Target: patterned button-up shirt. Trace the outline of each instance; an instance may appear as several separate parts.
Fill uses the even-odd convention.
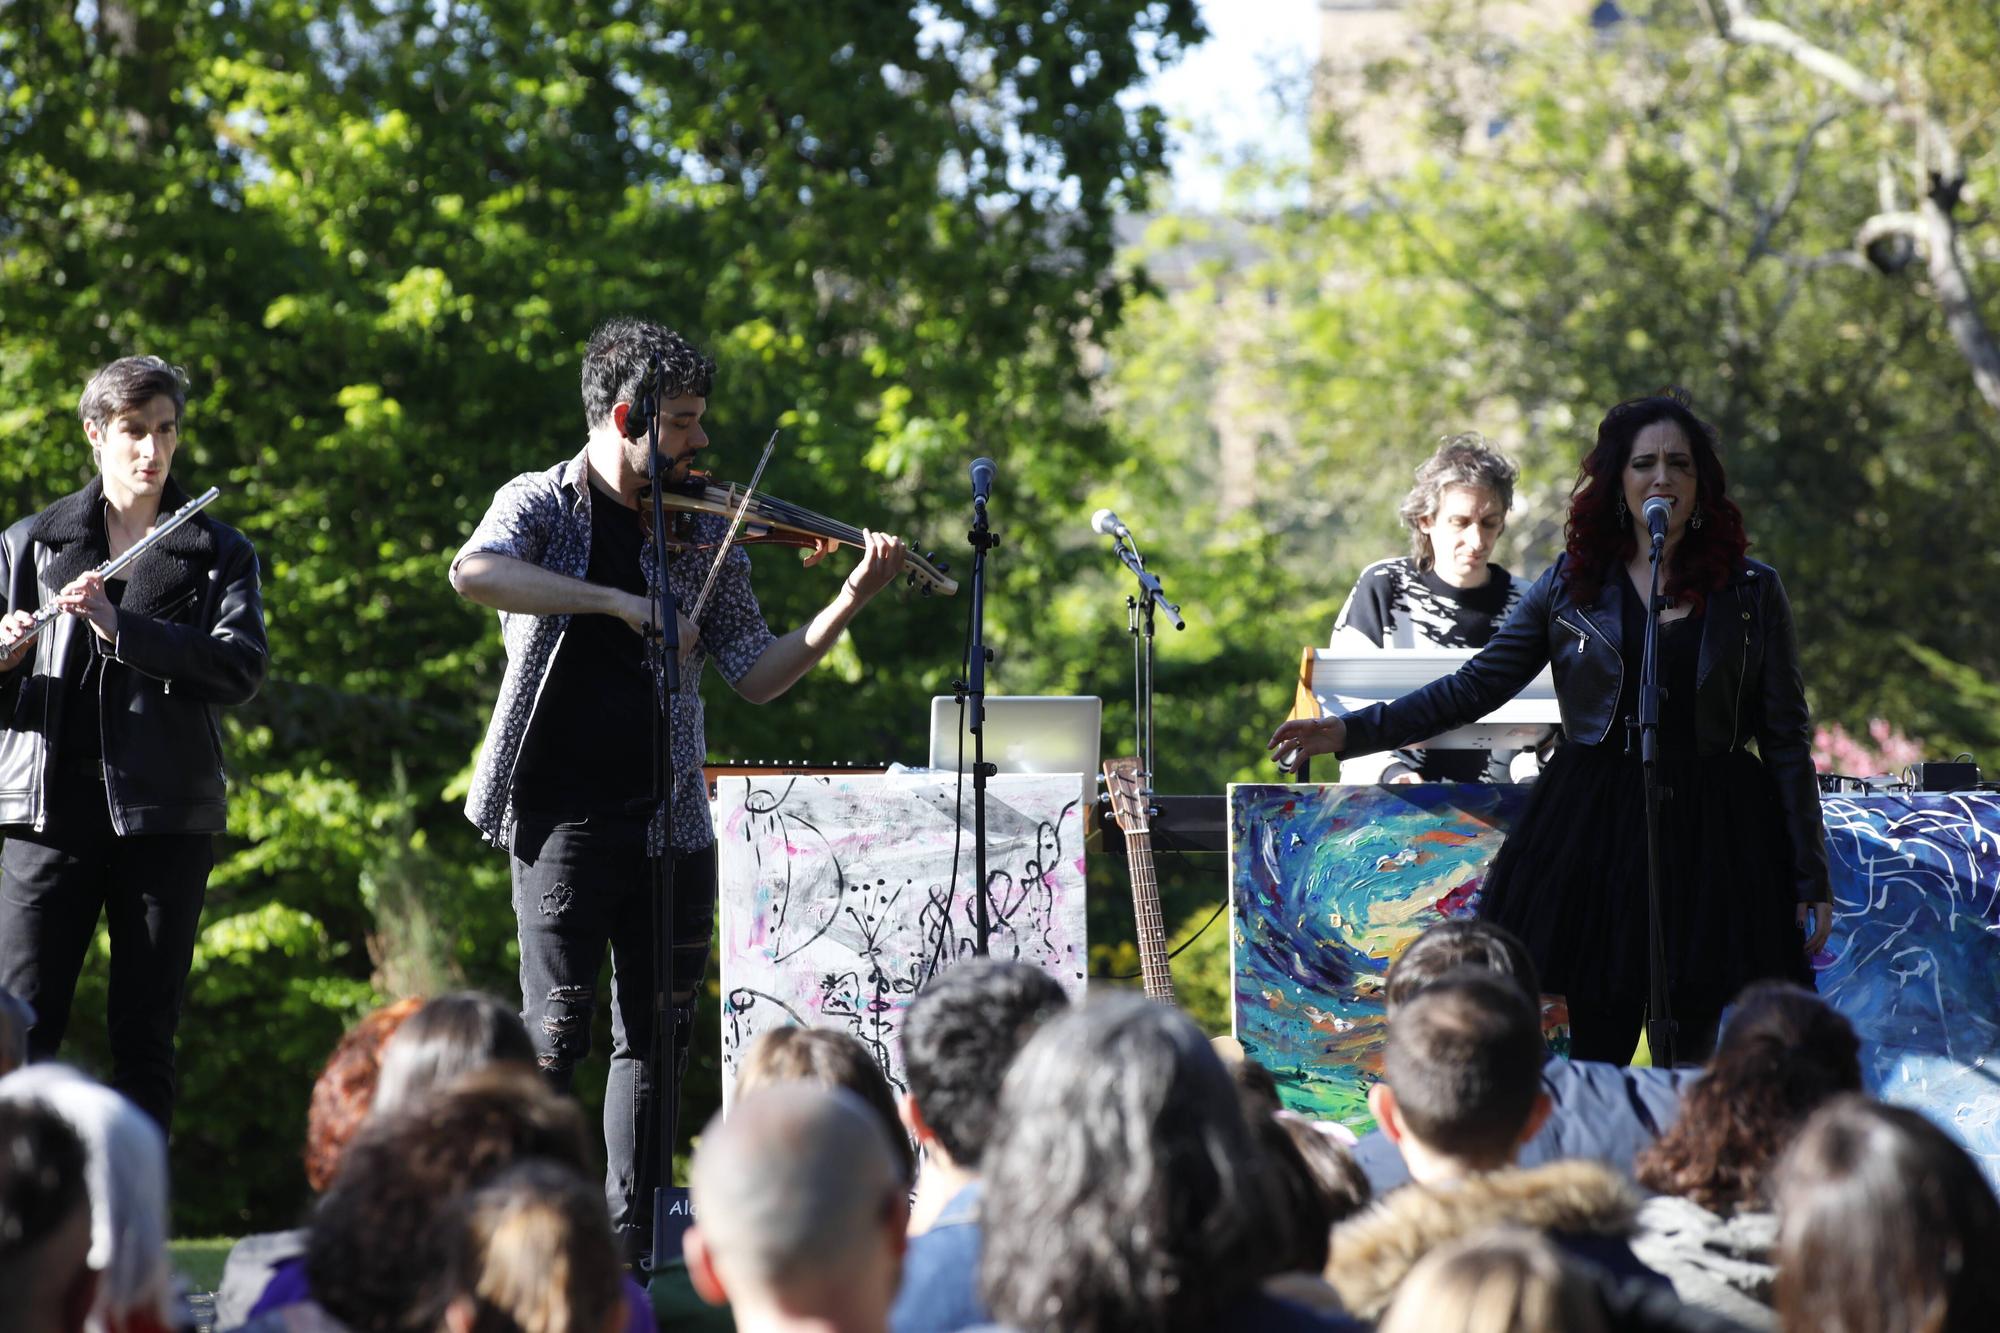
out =
[[[744,676],[773,639],[751,588],[749,555],[739,546],[730,551],[699,622],[700,644],[682,666],[681,689],[673,698],[673,846],[680,851],[699,850],[714,841],[702,768],[707,752],[699,680],[709,657],[732,685]],[[514,830],[513,774],[536,704],[571,616],[498,613],[508,664],[467,797],[466,814],[490,843],[509,848]],[[522,474],[503,486],[454,562],[477,551],[522,560],[570,577],[585,578],[589,566],[592,504],[594,500],[583,453],[546,471]],[[669,552],[668,579],[684,615],[691,610],[728,524],[716,515],[694,515],[692,550]],[[648,842],[655,853],[663,843],[664,809],[655,813]],[[641,554],[647,586],[653,587],[654,559],[650,537]]]

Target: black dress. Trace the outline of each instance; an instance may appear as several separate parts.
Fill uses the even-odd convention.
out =
[[[1643,597],[1620,570],[1625,665],[1615,724],[1603,744],[1565,744],[1552,758],[1489,871],[1478,913],[1518,934],[1534,957],[1545,991],[1567,997],[1579,1056],[1620,1059],[1584,1049],[1586,1031],[1601,1031],[1607,1017],[1632,1028],[1622,1050],[1629,1055],[1648,990],[1647,871],[1643,778],[1636,724],[1640,652],[1644,630]],[[1685,1033],[1708,1022],[1752,979],[1781,978],[1811,986],[1791,881],[1791,850],[1776,787],[1760,760],[1744,749],[1702,757],[1696,749],[1695,680],[1703,617],[1697,613],[1659,626],[1660,673],[1665,690],[1660,727],[1661,777],[1673,796],[1662,806],[1662,919],[1670,1001]]]

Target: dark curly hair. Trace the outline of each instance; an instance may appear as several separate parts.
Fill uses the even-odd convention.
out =
[[[1588,604],[1600,594],[1607,571],[1630,561],[1639,549],[1631,517],[1620,513],[1624,469],[1637,436],[1649,425],[1670,421],[1690,444],[1697,476],[1696,504],[1704,522],[1685,529],[1664,571],[1662,593],[1670,599],[1687,598],[1699,613],[1709,594],[1722,588],[1749,546],[1740,509],[1728,498],[1726,477],[1717,450],[1717,431],[1693,411],[1690,397],[1682,390],[1669,387],[1653,395],[1626,400],[1611,408],[1599,426],[1596,443],[1580,465],[1565,526],[1566,554],[1563,578],[1573,598]]]
[[[686,396],[709,397],[716,369],[716,363],[677,332],[651,322],[623,316],[607,320],[592,331],[581,367],[581,388],[587,428],[595,428],[619,401],[631,401],[639,392],[653,354],[658,354],[663,374],[662,399]]]
[[[433,1090],[402,1109],[370,1120],[349,1148],[331,1189],[322,1197],[309,1224],[305,1269],[314,1299],[353,1333],[420,1333],[445,1262],[444,1216],[457,1198],[520,1161],[541,1157],[580,1173],[592,1170],[582,1111],[575,1102],[554,1092],[534,1070],[509,1063],[472,1071],[448,1087]]]
[[[996,1321],[1028,1333],[1103,1333],[1124,1328],[1193,1333],[1219,1327],[1284,1257],[1285,1234],[1267,1163],[1246,1123],[1231,1076],[1202,1033],[1179,1010],[1134,996],[1095,998],[1050,1020],[1029,1040],[1005,1078],[996,1133],[985,1154],[981,1291]]]
[[[1046,1019],[1065,1008],[1069,1000],[1059,984],[1039,968],[1009,960],[971,959],[940,972],[924,985],[908,1007],[900,1037],[909,1092],[922,1118],[960,1167],[976,1171],[992,1133],[1002,1080],[1017,1051]]]
[[[1758,982],[1741,993],[1703,1076],[1685,1093],[1679,1118],[1636,1162],[1638,1181],[1653,1190],[1686,1198],[1714,1212],[1726,1213],[1763,1203],[1766,1180],[1780,1153],[1814,1109],[1838,1094],[1861,1088],[1857,1038],[1848,1021],[1812,992],[1787,982]]]

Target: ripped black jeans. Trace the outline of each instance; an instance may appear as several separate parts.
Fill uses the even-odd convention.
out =
[[[607,1160],[606,1195],[613,1224],[628,1250],[650,1238],[656,1171],[649,1166],[641,1180],[641,1161],[657,1155],[643,1150],[654,1087],[652,1075],[653,923],[643,821],[629,818],[557,818],[522,814],[518,823],[511,860],[514,910],[517,919],[524,1021],[550,1083],[567,1093],[576,1064],[589,1052],[597,979],[608,943],[612,958],[611,1021],[613,1039],[603,1113]],[[673,984],[678,993],[696,995],[707,966],[715,909],[715,849],[713,844],[697,852],[676,852]],[[688,1058],[692,1002],[674,1006],[682,1016],[675,1035],[676,1089]]]

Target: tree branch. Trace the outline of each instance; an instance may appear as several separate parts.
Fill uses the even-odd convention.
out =
[[[1988,405],[2000,413],[2000,350],[1984,320],[1959,245],[1959,230],[1954,215],[1965,181],[1963,161],[1947,127],[1921,105],[1905,101],[1890,83],[1870,77],[1855,65],[1782,24],[1750,16],[1746,0],[1721,0],[1722,10],[1708,8],[1723,38],[1735,44],[1761,46],[1780,52],[1805,69],[1887,115],[1912,126],[1924,195],[1916,212],[1883,212],[1865,222],[1857,236],[1856,249],[1864,252],[1870,241],[1898,234],[1912,237],[1925,254],[1930,279],[1949,331],[1972,372],[1975,386]]]

